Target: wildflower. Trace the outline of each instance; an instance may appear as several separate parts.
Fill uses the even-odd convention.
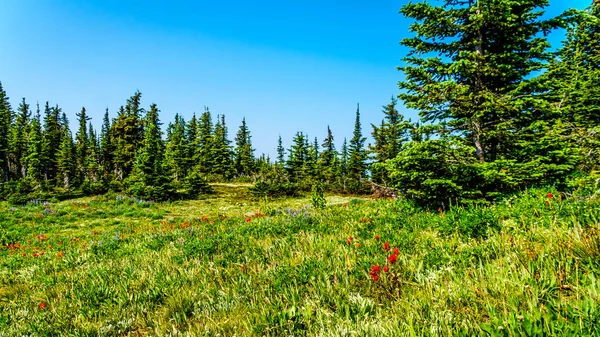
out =
[[[383,246],[383,248],[385,251],[389,251],[390,250],[390,246],[388,242],[385,242]]]
[[[353,237],[351,236],[349,236],[347,240],[347,244],[350,245],[352,243]]]
[[[383,271],[387,273],[389,271],[389,267],[387,266],[386,265],[383,269]]]
[[[398,248],[394,248],[393,250],[393,254],[395,255],[399,255],[399,253],[400,253]]]
[[[46,308],[47,304],[44,302],[40,302],[42,303],[38,303],[40,304],[38,305],[41,310],[44,310]]]
[[[378,265],[376,265],[371,267],[371,271],[369,273],[371,277],[372,280],[375,281],[375,282],[379,280],[379,274],[381,267]]]
[[[553,198],[553,195],[550,191],[547,195],[547,198]]]
[[[550,201],[548,200],[546,200],[545,204],[548,205],[550,205]]]
[[[394,264],[397,260],[397,255],[393,254],[389,256],[388,259],[388,260],[390,264]]]
[[[247,223],[251,222],[251,217],[248,217],[246,220]]]
[[[57,255],[58,258],[62,258],[64,254],[65,253],[61,251],[61,253],[60,251]]]
[[[241,268],[242,271],[246,270],[245,269],[244,265],[242,265]]]
[[[362,218],[362,222],[364,223],[368,220],[366,218]]]
[[[361,247],[361,244],[360,243],[356,243],[356,247],[359,248]]]
[[[379,235],[375,235],[375,239],[378,240],[380,239],[380,236]]]

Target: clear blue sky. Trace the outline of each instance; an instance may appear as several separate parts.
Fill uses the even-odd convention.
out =
[[[20,0],[0,0],[0,79],[15,109],[23,96],[33,106],[37,102],[59,104],[74,124],[76,114],[85,105],[98,129],[106,106],[114,118],[118,108],[137,90],[142,91],[144,108],[157,102],[165,126],[178,112],[188,121],[193,112],[201,113],[206,104],[214,114],[225,114],[231,140],[244,116],[250,128],[257,154],[264,152],[274,157],[277,138],[281,133],[286,149],[296,131],[304,131],[312,139],[316,136],[322,141],[330,124],[338,150],[344,137],[352,137],[356,104],[360,102],[364,135],[371,135],[370,123],[377,123],[382,119],[381,106],[398,93],[397,83],[403,76],[396,68],[405,52],[397,43],[408,34],[408,22],[397,12],[407,1],[329,1],[325,0],[283,1],[232,1]],[[592,0],[552,1],[547,13],[554,16],[569,7],[585,8]],[[561,34],[554,34],[552,41],[556,46]],[[403,111],[407,117],[417,119],[413,112]]]

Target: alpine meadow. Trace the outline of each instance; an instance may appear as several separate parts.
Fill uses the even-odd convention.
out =
[[[263,82],[275,81],[275,86],[285,87],[283,76],[257,78],[246,89],[266,96],[279,96],[272,112],[288,117],[296,133],[286,134],[248,101],[240,125],[205,106],[200,113],[172,112],[143,94],[146,78],[132,68],[118,70],[127,78],[139,82],[128,91],[117,110],[84,108],[75,111],[47,101],[10,100],[12,82],[34,91],[55,84],[34,77],[7,75],[11,80],[0,83],[0,336],[600,336],[600,0],[588,0],[584,7],[556,10],[559,0],[420,0],[398,2],[394,19],[408,23],[405,31],[395,31],[397,71],[386,68],[399,84],[388,89],[396,93],[379,103],[381,112],[359,105],[350,88],[307,98],[317,106],[340,96],[353,108],[346,113],[349,130],[337,130],[326,109],[302,119],[324,132],[309,135],[289,111],[297,111]],[[295,38],[313,40],[314,50],[305,51],[304,58],[336,59],[334,48],[317,44],[318,35],[330,36],[311,27],[309,20],[322,17],[312,12],[330,10],[310,1],[296,9],[275,3],[248,14],[268,23],[253,21],[246,28],[245,43],[277,56],[260,64],[277,66],[276,58],[281,55],[264,46]],[[120,7],[97,1],[93,20],[106,20],[106,31],[151,14],[142,2],[135,15],[117,16]],[[179,84],[178,56],[165,63],[168,67],[143,70],[161,79],[165,96],[203,78]],[[97,69],[98,86],[70,83],[74,90],[66,96],[77,104],[83,103],[76,93],[107,90],[120,84],[102,82],[108,68]],[[148,35],[178,41],[168,19],[147,25]],[[64,56],[50,56],[57,51],[39,48],[49,69]],[[289,81],[300,82],[314,75],[315,83],[329,81],[326,70]],[[265,148],[257,150],[256,139],[272,138],[273,155]],[[370,16],[370,2],[344,4]],[[69,16],[83,15],[88,5],[71,3]],[[369,39],[368,19],[353,38]],[[133,57],[123,50],[111,51],[115,60]],[[157,60],[171,54],[139,50]],[[6,0],[6,12],[21,5],[17,0]],[[251,129],[270,122],[268,135]],[[298,36],[285,27],[302,22]],[[24,57],[18,63],[24,69],[36,63]],[[236,91],[229,99],[243,101],[245,96]],[[0,65],[0,77],[14,67]],[[228,32],[225,22],[214,38]],[[343,63],[344,72],[361,72]],[[347,28],[331,23],[334,32]],[[164,7],[164,17],[176,14]],[[377,48],[361,56],[380,53]]]

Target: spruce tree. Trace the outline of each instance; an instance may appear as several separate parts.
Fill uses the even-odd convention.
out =
[[[213,136],[211,141],[211,145],[208,154],[209,154],[210,172],[215,175],[221,176],[226,179],[231,179],[235,173],[233,162],[233,151],[230,144],[231,142],[228,138],[224,115],[220,115],[221,118],[217,117],[218,121],[215,127]]]
[[[90,145],[90,141],[88,138],[88,133],[87,124],[90,119],[87,115],[85,107],[82,107],[81,112],[76,114],[78,118],[78,130],[76,134],[75,141],[76,165],[76,184],[82,184],[88,177],[88,165],[90,153],[89,149]]]
[[[131,172],[135,159],[136,154],[142,143],[144,137],[144,133],[141,115],[144,112],[140,105],[141,98],[141,94],[138,90],[133,96],[129,98],[125,107],[121,107],[116,120],[112,123],[111,130],[111,143],[113,147],[113,154],[115,178],[120,181],[126,178]]]
[[[236,145],[235,148],[235,161],[234,165],[236,172],[238,176],[247,176],[251,175],[254,171],[254,149],[252,148],[251,141],[250,131],[249,131],[244,117],[234,140]]]
[[[47,180],[53,180],[56,178],[57,168],[57,151],[60,147],[62,130],[59,121],[61,109],[58,106],[54,107],[50,107],[48,102],[46,102],[44,113],[44,126],[42,150],[44,161],[44,178]]]
[[[322,144],[321,145],[323,149],[320,155],[320,165],[323,171],[323,174],[326,180],[326,181],[330,183],[334,181],[336,170],[335,164],[337,160],[337,152],[335,148],[334,139],[331,129],[328,124],[327,129],[327,135]]]
[[[31,114],[29,108],[29,104],[27,104],[24,97],[17,110],[15,125],[12,129],[10,148],[12,160],[15,164],[15,174],[17,179],[26,176],[27,170],[25,160],[27,156],[27,140],[29,132],[29,125]]]
[[[359,106],[357,105],[355,124],[353,136],[348,147],[349,156],[347,169],[349,179],[357,182],[366,178],[367,161],[366,153],[364,146],[366,139],[362,135]]]
[[[211,114],[209,108],[205,106],[205,110],[202,114],[200,119],[198,135],[198,149],[197,156],[193,161],[198,164],[202,173],[210,173],[211,169],[210,165],[211,159],[210,157],[212,141],[214,137],[214,133],[212,119]]]
[[[2,171],[2,179],[5,181],[9,181],[10,177],[9,166],[9,144],[11,132],[11,126],[13,122],[13,114],[9,100],[9,98],[3,88],[0,81],[0,168]]]
[[[165,159],[171,173],[176,183],[180,183],[187,175],[189,162],[189,147],[186,136],[186,124],[183,118],[179,114],[175,114],[175,121],[168,126],[166,145]]]
[[[305,168],[308,157],[308,151],[306,139],[307,137],[301,132],[297,132],[292,141],[292,145],[289,150],[289,154],[287,162],[286,167],[288,174],[293,181],[301,182],[306,176]]]
[[[284,165],[285,159],[285,150],[283,146],[282,141],[281,135],[279,135],[278,140],[278,144],[276,149],[277,151],[277,159],[276,163],[282,166]]]
[[[113,167],[113,148],[111,140],[111,125],[109,117],[109,111],[107,107],[103,119],[100,137],[99,152],[101,171],[102,176],[105,183],[110,181],[111,179]]]
[[[39,185],[42,181],[43,164],[42,151],[42,145],[43,141],[41,127],[39,119],[39,115],[32,119],[29,128],[28,145],[27,156],[25,159],[25,165],[27,168],[27,177],[33,182]]]
[[[339,161],[337,177],[343,190],[346,190],[347,186],[348,172],[349,154],[346,137],[344,139],[339,156]]]
[[[62,113],[61,127],[62,131],[60,148],[59,148],[57,156],[57,166],[58,170],[57,175],[57,184],[61,187],[67,189],[71,188],[73,180],[76,174],[75,148],[66,114]]]
[[[171,183],[171,179],[165,172],[163,143],[162,138],[162,133],[160,129],[159,112],[156,104],[152,104],[146,115],[144,122],[144,138],[140,149],[136,157],[132,173],[126,182],[129,192],[138,197],[161,201],[170,199],[174,196],[175,190]]]
[[[518,133],[523,123],[527,124],[540,117],[541,110],[535,108],[541,102],[535,95],[535,88],[527,83],[535,72],[542,69],[549,56],[547,49],[550,45],[542,35],[557,23],[553,20],[542,20],[542,9],[548,5],[548,0],[443,0],[441,6],[434,6],[427,2],[417,2],[404,5],[400,11],[404,16],[415,20],[410,29],[416,35],[402,40],[401,44],[411,50],[404,60],[405,64],[398,68],[405,73],[405,80],[400,82],[401,98],[407,108],[418,110],[423,122],[442,124],[439,132],[456,137],[473,147],[479,162],[493,161],[507,154],[518,139]]]

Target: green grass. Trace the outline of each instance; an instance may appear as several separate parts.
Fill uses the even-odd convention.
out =
[[[1,239],[4,245],[13,244],[0,250],[0,336],[85,336],[162,336],[166,335],[247,336],[433,336],[492,335],[497,336],[600,335],[599,285],[600,255],[600,202],[596,199],[554,196],[547,205],[546,191],[532,190],[485,208],[456,208],[446,212],[420,211],[405,201],[329,196],[327,209],[313,210],[308,197],[270,201],[250,199],[244,186],[221,184],[215,186],[217,193],[202,200],[157,204],[107,196],[42,205],[12,206],[0,202]],[[369,273],[374,265],[390,269],[380,271],[376,282]],[[396,263],[388,263],[394,247],[399,249]]]

